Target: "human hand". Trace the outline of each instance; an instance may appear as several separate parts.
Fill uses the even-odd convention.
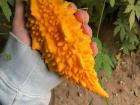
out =
[[[78,11],[74,14],[77,20],[82,23],[81,29],[82,28],[83,29],[83,33],[84,33],[90,36],[91,38],[93,33],[92,30],[88,24],[89,20],[89,13],[88,15],[87,11],[82,10],[78,10],[75,4],[73,3],[70,4],[72,5],[68,6],[72,9],[74,9]],[[94,42],[91,42],[91,49],[92,47],[94,57],[98,54],[98,50],[96,42],[92,41]]]
[[[28,45],[31,45],[31,39],[29,34],[25,26],[24,11],[24,7],[23,0],[16,0],[15,13],[15,15],[13,21],[12,27],[12,31],[17,37],[18,38],[24,43]],[[82,24],[81,28],[83,29],[83,33],[84,33],[90,36],[91,38],[92,36],[92,30],[89,26],[88,24],[89,20],[89,16],[87,12],[82,10],[78,10],[75,4],[71,3],[68,7],[68,8],[77,10],[78,11],[74,14],[77,20],[82,23]],[[95,42],[92,42],[91,45],[91,49],[92,47],[94,58],[97,55],[98,51],[98,50],[97,46]]]

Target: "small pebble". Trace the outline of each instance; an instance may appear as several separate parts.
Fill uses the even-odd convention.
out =
[[[118,95],[118,93],[112,93],[114,94],[112,95],[117,97]]]
[[[77,95],[80,97],[82,97],[82,94],[79,92],[77,92]]]

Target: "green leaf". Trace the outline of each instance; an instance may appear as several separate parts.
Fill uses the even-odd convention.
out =
[[[124,40],[123,44],[122,45],[122,49],[125,54],[129,54],[129,51],[135,50],[139,44],[140,42],[140,41],[136,35],[132,32],[129,32],[128,35],[128,40]]]
[[[108,54],[109,55],[111,60],[114,65],[118,64],[117,63],[116,55],[115,54],[113,50],[110,50]],[[114,68],[114,67],[113,66],[113,68]]]
[[[120,33],[120,37],[121,41],[123,41],[125,37],[126,33],[125,29],[123,28],[121,28]]]
[[[114,7],[115,3],[115,0],[110,0],[110,3],[111,7]]]
[[[140,41],[137,36],[134,32],[129,32],[128,35],[128,39],[129,43],[133,44],[138,45]]]
[[[114,66],[110,58],[107,54],[104,54],[104,58],[108,63],[111,67],[115,67]]]
[[[95,60],[95,68],[98,73],[100,70],[105,70],[106,74],[106,78],[109,79],[112,71],[112,67],[113,69],[115,62],[114,65],[110,56],[109,56],[106,50],[106,47],[102,46],[102,49],[96,57]],[[113,58],[113,55],[112,56]]]
[[[107,64],[103,63],[103,67],[106,69],[104,69],[105,71],[107,80],[109,80],[112,72],[112,68]]]
[[[140,19],[140,5],[137,5],[133,8],[135,8],[136,16],[138,19],[139,21]]]
[[[112,67],[111,69],[110,61],[105,54],[103,57],[104,62],[103,63],[103,70],[104,68],[106,75],[106,77],[109,81],[110,76],[112,72]]]
[[[120,26],[116,26],[114,30],[114,34],[112,35],[116,36],[120,31],[121,27]]]
[[[130,25],[130,29],[132,29],[133,26],[135,21],[135,12],[133,10],[130,14],[129,21]]]
[[[7,0],[8,3],[12,6],[14,6],[15,2],[15,0]]]
[[[135,0],[128,0],[129,4],[133,5],[135,2]]]
[[[100,52],[102,49],[102,44],[100,40],[96,37],[93,37],[93,39],[97,44],[97,46]]]
[[[99,73],[100,70],[105,70],[107,80],[108,79],[109,79],[112,72],[112,67],[113,69],[115,62],[113,65],[113,61],[112,63],[110,56],[107,54],[109,53],[107,53],[102,50],[96,57],[95,60],[95,68],[98,73]],[[105,49],[104,47],[103,49]],[[113,56],[113,58],[114,58],[114,57]]]
[[[115,35],[113,36],[119,35],[121,40],[121,41],[125,40],[125,39],[127,35],[126,34],[128,30],[130,30],[128,25],[125,20],[121,19],[117,19],[117,21],[115,23],[116,26],[114,32]]]
[[[7,0],[1,0],[0,2],[0,6],[2,9],[2,10],[8,21],[10,21],[10,18],[12,14],[9,6],[7,2]]]
[[[132,11],[131,10],[133,9],[133,6],[132,5],[128,5],[125,10],[124,13],[128,13]]]
[[[135,21],[135,15],[137,19],[140,20],[140,1],[138,0],[139,1],[132,0],[128,0],[129,3],[126,8],[124,12],[125,13],[130,13],[129,21],[130,27],[131,30],[133,26],[133,25]],[[135,2],[136,2],[136,3],[135,4]]]
[[[102,53],[100,53],[96,56],[95,61],[95,68],[97,72],[102,68],[102,64],[103,60]]]

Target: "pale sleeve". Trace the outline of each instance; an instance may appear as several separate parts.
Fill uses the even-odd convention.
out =
[[[10,33],[10,36],[8,41],[3,52],[0,56],[0,101],[2,104],[3,105],[10,105],[14,101],[20,104],[20,105],[24,105],[23,103],[27,104],[26,105],[30,104],[30,105],[36,103],[43,105],[48,105],[49,102],[51,97],[51,90],[61,82],[61,78],[53,72],[48,71],[48,69],[44,63],[40,55],[37,51],[32,50],[31,47],[25,44],[21,41],[12,33]],[[19,99],[16,101],[14,100]]]

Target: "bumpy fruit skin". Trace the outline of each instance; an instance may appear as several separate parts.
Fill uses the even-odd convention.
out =
[[[89,35],[85,35],[82,30],[81,27],[82,24],[75,18],[74,14],[76,11],[68,8],[69,2],[68,2],[61,0],[31,0],[28,3],[29,8],[27,7],[28,12],[27,13],[27,24],[26,24],[29,30],[32,38],[32,48],[41,52],[43,58],[48,65],[49,69],[58,73],[62,76],[77,84],[81,85],[86,88],[92,91],[97,93],[102,96],[106,97],[110,97],[109,96],[102,88],[99,83],[94,67],[95,62],[94,61],[93,52],[91,48],[91,39]]]

